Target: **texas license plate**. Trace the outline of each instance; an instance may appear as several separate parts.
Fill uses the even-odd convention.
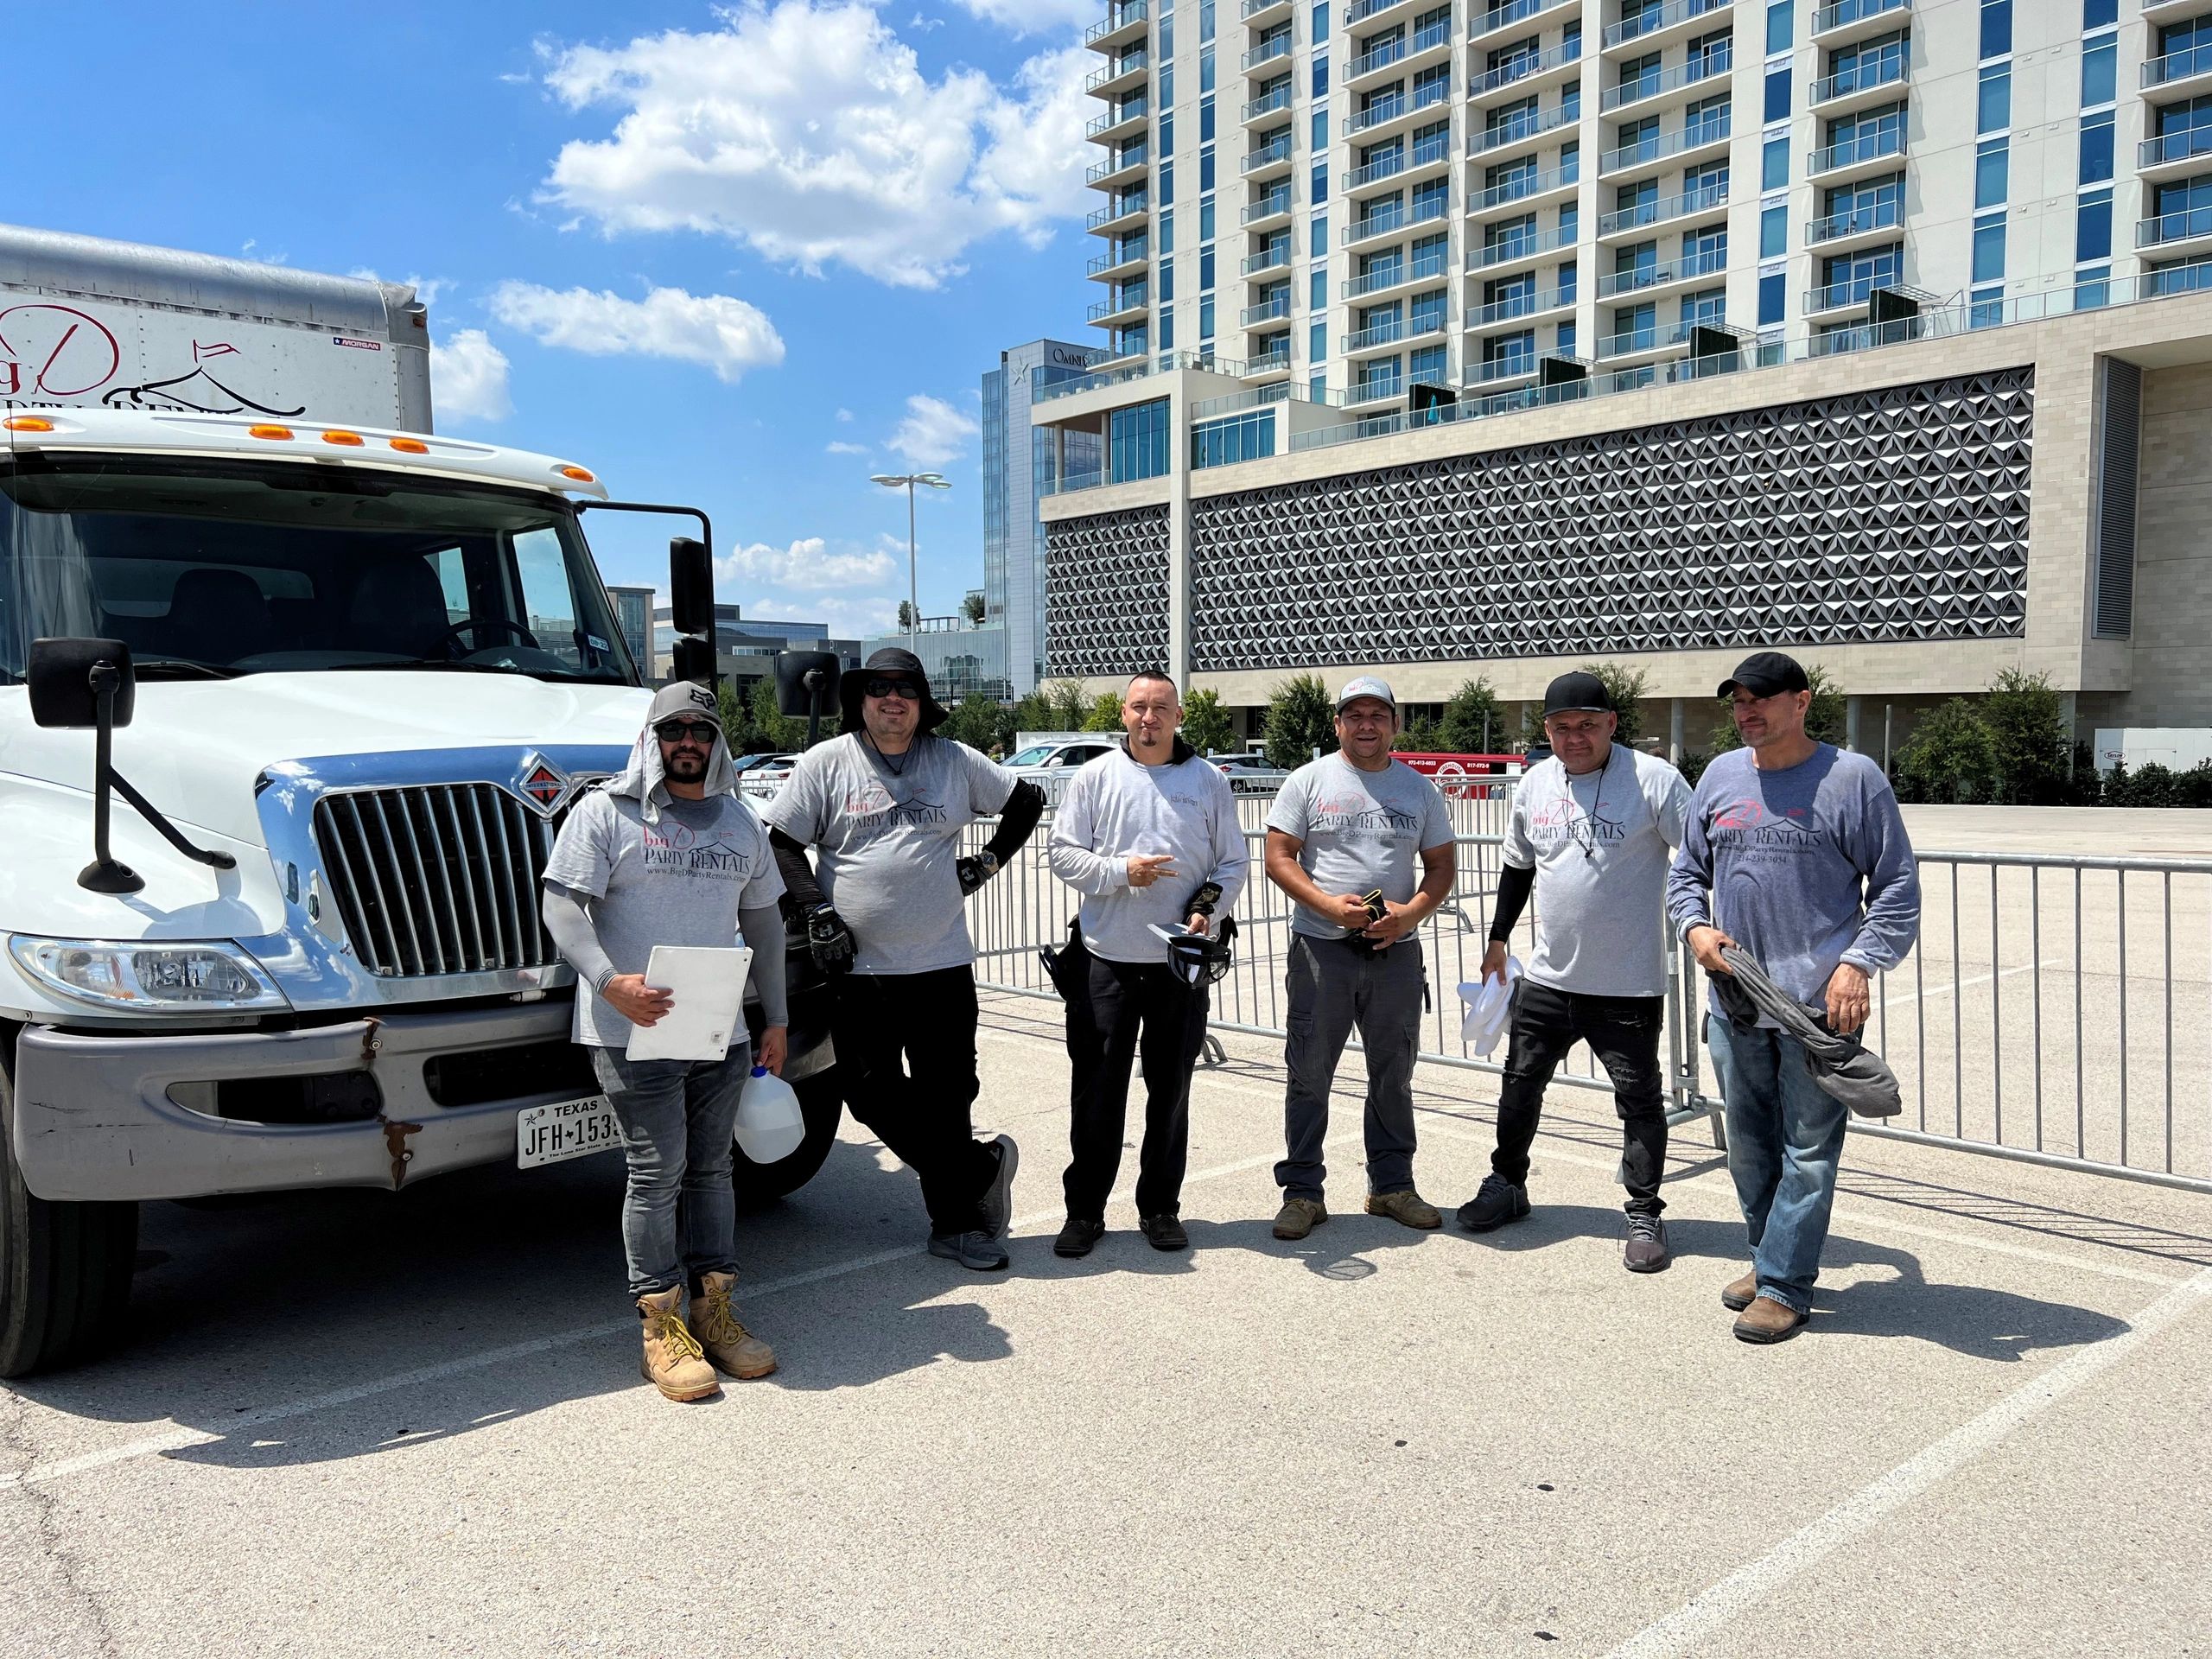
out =
[[[607,1096],[597,1096],[537,1106],[521,1110],[517,1118],[517,1160],[518,1167],[532,1167],[563,1161],[612,1148],[620,1144],[620,1133],[613,1110]]]

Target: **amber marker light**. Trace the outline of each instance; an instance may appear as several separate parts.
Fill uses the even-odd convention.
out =
[[[13,416],[0,423],[7,430],[17,432],[50,432],[55,429],[53,420],[34,416]]]
[[[417,439],[404,437],[394,437],[388,440],[389,447],[393,450],[411,454],[426,454],[429,453],[429,445]]]
[[[565,464],[556,468],[557,474],[573,481],[588,484],[596,481],[594,474],[587,469],[572,464]]]
[[[344,447],[361,447],[365,442],[358,433],[340,429],[323,431],[321,435],[323,442],[329,444]]]
[[[289,441],[295,436],[291,429],[280,425],[266,423],[251,425],[247,429],[249,435],[259,439],[278,441]]]

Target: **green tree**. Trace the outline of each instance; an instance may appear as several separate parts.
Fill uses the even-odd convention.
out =
[[[1459,753],[1491,753],[1491,747],[1505,739],[1508,726],[1498,700],[1486,678],[1478,677],[1463,683],[1448,699],[1437,728],[1435,741],[1440,751]]]
[[[1993,799],[2000,779],[1997,745],[1974,702],[1956,696],[1922,717],[1896,759],[1895,782],[1902,799],[1937,804],[1978,804]]]
[[[1052,719],[1047,728],[1071,732],[1083,729],[1090,707],[1079,683],[1067,679],[1046,684],[1042,690],[1051,709]]]
[[[1444,736],[1444,728],[1436,722],[1424,721],[1406,728],[1393,739],[1393,751],[1419,753],[1451,752]]]
[[[985,620],[987,613],[987,602],[984,594],[979,592],[973,592],[964,595],[963,602],[963,613],[971,625],[980,626]]]
[[[944,735],[987,753],[999,739],[999,724],[1002,711],[997,702],[979,694],[970,694],[952,710],[946,722],[938,729]]]
[[[1235,741],[1234,725],[1217,690],[1207,689],[1192,690],[1184,700],[1184,717],[1180,731],[1185,742],[1202,754],[1228,749]]]
[[[760,741],[758,747],[773,752],[797,751],[804,746],[807,727],[804,720],[783,715],[777,702],[776,688],[772,679],[765,677],[755,682],[747,700],[753,730]]]
[[[1271,765],[1292,770],[1308,762],[1316,748],[1325,754],[1337,750],[1332,702],[1326,685],[1319,675],[1310,673],[1294,677],[1273,688],[1265,718],[1265,748]]]
[[[1012,709],[1008,725],[1010,741],[1012,733],[1022,731],[1038,731],[1053,729],[1056,715],[1049,697],[1041,691],[1033,691],[1018,701]]]
[[[717,715],[728,747],[734,755],[746,753],[746,745],[753,734],[749,709],[745,700],[739,696],[732,682],[725,679],[719,683],[717,692]]]
[[[1806,670],[1813,700],[1807,709],[1806,731],[1815,741],[1841,745],[1847,731],[1847,695],[1825,668],[1815,665]],[[1742,747],[1742,740],[1724,699],[1717,721],[1710,731],[1710,754],[1716,754]]]
[[[1998,799],[2012,804],[2056,804],[2066,800],[2069,789],[2070,753],[2060,696],[2044,675],[2006,670],[1991,684],[1980,711],[1995,747],[1998,768]]]
[[[919,625],[919,613],[910,601],[902,600],[898,602],[896,625],[900,631]]]
[[[1119,732],[1122,729],[1121,716],[1122,700],[1120,695],[1113,692],[1101,692],[1096,696],[1077,729],[1096,733]]]
[[[1624,745],[1633,745],[1642,734],[1642,699],[1648,677],[1643,671],[1629,671],[1617,664],[1585,663],[1578,665],[1580,671],[1592,674],[1605,684],[1618,716],[1616,740]],[[1522,736],[1524,744],[1544,742],[1541,703],[1528,704],[1523,717]]]

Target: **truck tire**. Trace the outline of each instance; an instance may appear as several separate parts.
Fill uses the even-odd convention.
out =
[[[50,1202],[31,1195],[24,1185],[12,1148],[12,1107],[7,1077],[0,1073],[0,1377],[18,1377],[75,1363],[93,1355],[119,1327],[130,1290],[137,1232],[137,1204]]]
[[[844,1107],[835,1067],[793,1084],[805,1123],[805,1134],[799,1148],[772,1165],[755,1164],[738,1147],[733,1162],[733,1183],[741,1208],[759,1207],[802,1187],[819,1171],[836,1137]]]

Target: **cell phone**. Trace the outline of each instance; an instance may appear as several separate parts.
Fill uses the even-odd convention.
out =
[[[1378,887],[1362,896],[1361,901],[1366,909],[1371,921],[1381,921],[1388,912],[1382,892]]]

